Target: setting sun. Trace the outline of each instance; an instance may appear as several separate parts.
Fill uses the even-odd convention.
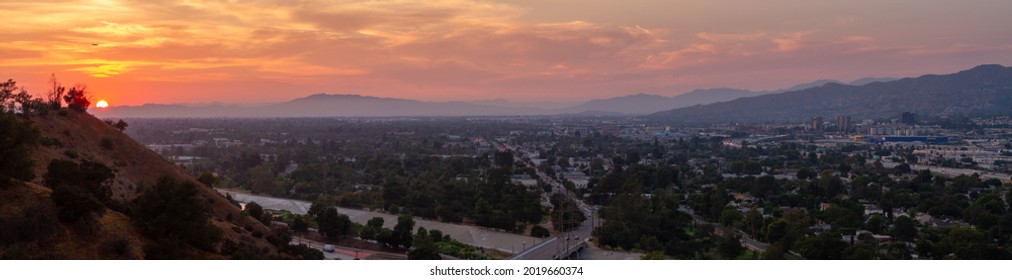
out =
[[[107,108],[109,106],[108,102],[104,100],[101,100],[96,103],[96,108]]]

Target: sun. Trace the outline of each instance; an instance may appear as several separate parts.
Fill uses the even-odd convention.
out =
[[[96,104],[96,108],[107,108],[109,105],[107,101],[103,100],[99,100]]]

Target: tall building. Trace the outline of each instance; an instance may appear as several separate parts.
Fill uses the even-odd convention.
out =
[[[823,118],[819,116],[816,116],[812,118],[811,123],[811,129],[816,130],[824,130],[824,126],[823,124],[824,122]]]
[[[851,120],[850,116],[844,116],[842,115],[837,117],[837,131],[846,133],[852,131],[851,126]]]
[[[916,124],[916,114],[909,112],[904,112],[900,114],[899,118],[899,122],[904,124],[911,125]]]

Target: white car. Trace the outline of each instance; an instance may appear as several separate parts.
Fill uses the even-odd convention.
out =
[[[333,245],[327,244],[323,246],[323,251],[325,252],[329,252],[331,253],[335,251],[335,247]]]

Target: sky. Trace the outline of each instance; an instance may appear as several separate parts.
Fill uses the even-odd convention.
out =
[[[66,85],[86,84],[95,99],[105,99],[112,105],[230,103],[265,103],[285,101],[321,92],[435,101],[503,99],[520,102],[574,102],[640,93],[673,96],[699,88],[728,87],[770,91],[820,79],[852,80],[865,77],[903,77],[954,72],[982,64],[1012,65],[1012,16],[1012,0],[854,0],[850,1],[752,0],[562,0],[290,1],[118,1],[0,0],[0,79],[14,79],[38,96],[45,93],[51,74]]]

